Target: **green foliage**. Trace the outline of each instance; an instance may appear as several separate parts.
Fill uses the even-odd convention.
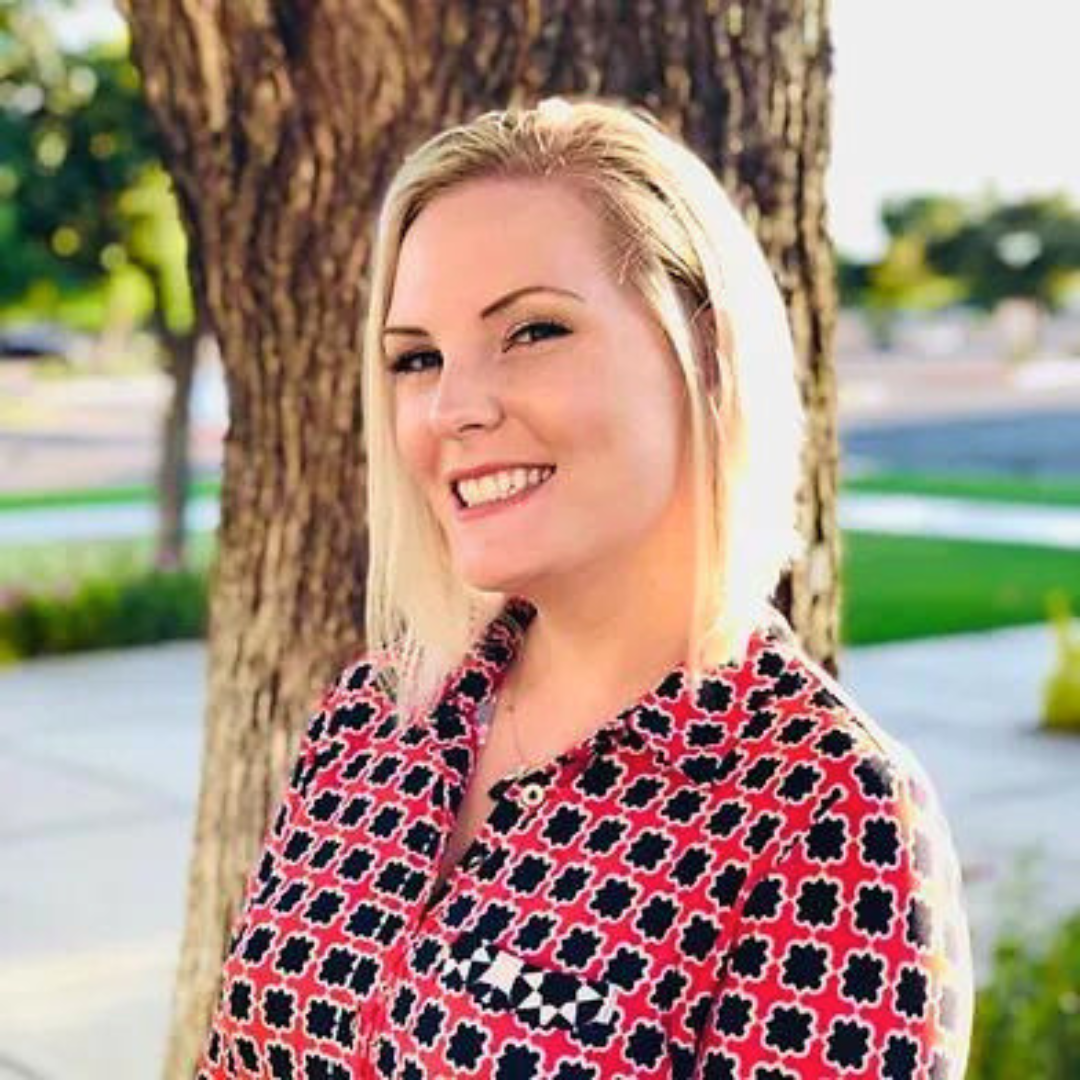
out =
[[[163,324],[175,335],[190,331],[194,321],[193,297],[189,284],[186,265],[186,238],[181,225],[170,178],[160,164],[154,163],[143,170],[137,181],[122,193],[118,202],[118,213],[124,225],[127,257],[132,265],[143,268],[154,285],[154,305]]]
[[[1072,627],[1070,606],[1067,595],[1062,592],[1054,592],[1050,597],[1048,605],[1055,630],[1056,650],[1055,666],[1048,676],[1043,692],[1043,723],[1048,728],[1080,732],[1080,641]]]
[[[192,304],[186,269],[186,248],[170,183],[161,166],[157,139],[141,94],[138,74],[123,42],[77,54],[64,53],[53,37],[49,22],[32,6],[0,0],[0,308],[11,315],[59,318],[69,295],[94,296],[94,307],[81,309],[83,327],[96,330],[109,317],[135,321],[158,314],[173,333],[187,332],[192,322]],[[85,326],[87,313],[97,317],[99,326]]]
[[[205,633],[207,606],[207,579],[203,571],[184,570],[164,572],[152,571],[117,578],[105,576],[88,577],[65,589],[30,594],[11,589],[0,595],[0,661],[11,661],[45,655],[103,648],[113,648],[176,639],[201,637]]]
[[[885,252],[879,260],[867,262],[848,261],[841,263],[839,280],[841,300],[846,306],[859,306],[886,325],[885,313],[906,310],[934,310],[955,302],[963,296],[964,288],[958,281],[939,273],[927,262],[926,249],[930,240],[949,234],[963,220],[964,208],[960,200],[944,196],[920,195],[905,199],[886,201],[881,210],[882,222],[890,239]]]
[[[923,194],[885,202],[880,215],[890,240],[881,259],[867,262],[839,259],[837,269],[841,300],[846,306],[859,306],[881,322],[891,312],[936,310],[959,302],[989,311],[1006,298],[1031,299],[1046,308],[1056,308],[1074,286],[1080,263],[1080,211],[1063,195],[1039,196],[1005,203],[992,196],[965,201],[951,197]]]
[[[1043,1080],[1073,1080],[1080,1075],[1080,912],[1065,920],[1046,941],[1035,941],[1029,933],[1005,932],[995,945],[990,978],[977,997],[968,1072],[968,1080],[1014,1080],[1021,1077]]]
[[[926,194],[886,200],[881,207],[880,218],[888,234],[891,238],[914,237],[927,241],[954,233],[965,221],[967,213],[964,201],[954,197]]]
[[[1051,310],[1061,302],[1068,274],[1080,268],[1080,214],[1064,195],[1033,197],[1007,205],[994,202],[973,209],[957,227],[930,240],[926,250],[927,262],[938,272],[964,283],[967,303],[988,311],[1007,298],[1025,298]]]

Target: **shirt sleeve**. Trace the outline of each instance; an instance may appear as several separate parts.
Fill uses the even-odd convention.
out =
[[[790,841],[747,893],[738,928],[722,961],[717,989],[703,1029],[695,1076],[709,1080],[814,1080],[833,1075],[850,1080],[962,1080],[966,1066],[973,1008],[970,943],[958,862],[934,789],[913,758],[900,769],[887,757],[861,751],[817,806],[808,828]]]
[[[246,883],[238,912],[233,922],[226,959],[237,949],[243,937],[254,908],[269,901],[281,882],[280,872],[285,847],[304,812],[304,804],[313,779],[326,763],[326,743],[342,725],[351,726],[357,717],[371,715],[361,693],[376,676],[380,654],[369,653],[350,663],[316,701],[307,721],[297,756],[277,806],[268,824],[260,853]],[[221,985],[195,1080],[220,1080],[249,1074],[241,1071],[246,1062],[231,1038],[225,998],[227,986]]]

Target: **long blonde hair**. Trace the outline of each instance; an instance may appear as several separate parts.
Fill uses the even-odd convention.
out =
[[[708,166],[644,110],[596,99],[545,98],[535,107],[492,111],[435,135],[407,156],[387,189],[377,221],[364,340],[363,410],[367,461],[369,548],[365,630],[368,649],[393,657],[399,717],[432,707],[446,680],[509,597],[478,590],[457,578],[438,520],[402,465],[393,437],[392,394],[382,340],[402,240],[421,210],[442,193],[481,178],[550,178],[582,190],[614,241],[620,278],[636,289],[669,339],[688,391],[696,532],[695,603],[689,635],[689,677],[699,679],[711,665],[740,661],[751,632],[770,612],[769,600],[783,570],[801,549],[795,518],[803,424],[790,329],[777,285],[755,237]]]

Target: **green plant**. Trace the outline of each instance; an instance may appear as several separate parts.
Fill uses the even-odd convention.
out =
[[[1041,941],[1018,929],[1002,934],[995,947],[989,981],[978,991],[967,1079],[972,1080],[1014,1080],[1021,1077],[1042,1080],[1073,1080],[1080,1075],[1080,912],[1070,916]]]
[[[1057,647],[1056,662],[1045,683],[1043,698],[1043,723],[1046,728],[1080,732],[1080,639],[1073,629],[1068,598],[1062,591],[1056,591],[1048,598],[1048,606],[1054,627]]]
[[[0,663],[44,655],[201,637],[206,630],[207,584],[205,572],[194,570],[165,571],[143,571],[123,577],[95,576],[36,595],[12,589],[0,595]]]

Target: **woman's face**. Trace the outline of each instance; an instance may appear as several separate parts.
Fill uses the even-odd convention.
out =
[[[576,191],[553,181],[486,179],[465,184],[436,198],[419,215],[404,238],[386,324],[385,354],[391,370],[395,438],[405,466],[429,502],[444,531],[457,573],[475,588],[539,596],[562,576],[619,565],[631,571],[643,557],[654,574],[666,540],[687,530],[684,386],[668,342],[639,299],[611,276],[599,220]],[[458,473],[478,471],[502,475],[492,483],[451,483]]]

